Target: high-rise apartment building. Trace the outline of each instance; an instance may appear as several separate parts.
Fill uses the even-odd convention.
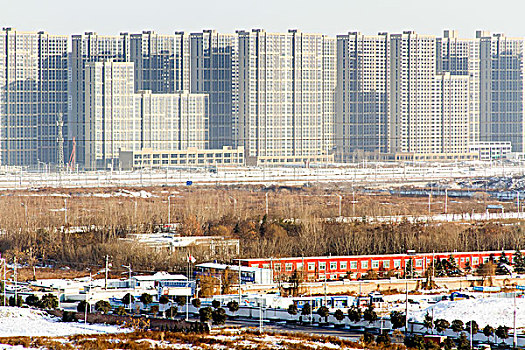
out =
[[[335,89],[337,84],[337,52],[336,39],[330,37],[324,36],[323,40],[322,69],[322,85],[323,97],[322,95],[323,106],[322,117],[323,115],[322,125],[323,129],[321,132],[323,138],[321,145],[323,154],[333,156],[335,152],[336,124],[335,118],[336,114],[336,108],[335,101],[336,93]]]
[[[209,95],[210,106],[209,133],[210,140],[209,147],[218,150],[224,146],[229,146],[235,144],[233,132],[237,123],[238,87],[238,39],[236,34],[224,34],[211,30],[206,30],[201,33],[190,33],[190,88],[192,93],[205,93]]]
[[[507,38],[502,34],[496,34],[492,35],[488,32],[478,31],[475,39],[460,39],[455,31],[445,31],[443,39],[438,39],[437,46],[437,70],[443,72],[449,72],[453,75],[469,76],[469,101],[470,115],[469,140],[472,144],[476,143],[511,142],[513,152],[523,152],[524,138],[523,92],[524,88],[523,75],[523,38]]]
[[[190,35],[186,33],[182,32],[176,32],[174,38],[175,66],[175,87],[174,91],[191,91],[190,84],[190,64],[191,60],[190,47]]]
[[[134,70],[133,63],[123,62],[116,62],[109,60],[104,62],[87,62],[84,69],[85,75],[85,95],[83,103],[85,107],[84,129],[85,137],[89,141],[85,143],[85,154],[82,155],[85,160],[85,166],[92,169],[117,169],[116,161],[120,150],[140,150],[141,135],[137,132],[141,129],[141,120],[135,105],[134,84]]]
[[[21,166],[38,164],[38,162],[57,163],[58,145],[58,119],[67,112],[67,36],[50,35],[44,32],[21,32],[11,28],[3,28],[0,34],[0,164]]]
[[[90,141],[86,143],[84,158],[86,169],[116,169],[120,151],[138,151],[146,149],[157,151],[184,150],[190,148],[205,149],[208,138],[207,132],[208,114],[208,97],[204,94],[194,94],[186,92],[153,94],[150,90],[134,92],[134,63],[108,60],[103,62],[88,62],[85,66],[85,135]]]
[[[475,143],[479,141],[480,99],[480,48],[478,39],[467,39],[459,38],[456,31],[445,30],[443,37],[436,39],[436,69],[438,73],[447,72],[454,76],[467,76],[469,80],[469,129],[468,134],[470,143]]]
[[[203,150],[208,148],[208,136],[209,106],[208,95],[184,92],[169,94],[154,94],[149,91],[142,91],[138,93],[140,104],[139,113],[142,123],[141,133],[142,137],[140,147],[142,149],[161,150],[165,151],[174,150],[185,150],[192,148]]]
[[[126,33],[122,33],[118,36],[104,36],[91,32],[87,32],[83,35],[72,35],[72,48],[70,62],[71,80],[69,86],[69,92],[71,104],[68,113],[68,138],[71,143],[75,139],[76,157],[76,161],[81,164],[85,164],[86,160],[83,156],[87,153],[86,149],[91,141],[85,133],[85,128],[86,124],[85,117],[86,113],[84,100],[85,88],[86,84],[85,79],[85,67],[88,62],[102,62],[108,60],[113,60],[121,62],[129,62],[129,35]]]
[[[524,42],[522,38],[509,38],[501,34],[491,35],[485,32],[477,32],[477,37],[479,41],[480,77],[479,92],[480,96],[479,142],[511,142],[513,152],[525,152],[524,145],[525,132],[524,123],[524,75],[523,48]]]
[[[432,95],[432,127],[430,132],[432,133],[432,145],[431,152],[425,152],[446,155],[452,157],[465,155],[468,151],[469,141],[468,137],[469,131],[469,78],[467,75],[459,76],[444,73],[434,76]]]
[[[401,34],[392,34],[390,41],[390,69],[389,74],[390,84],[389,88],[388,135],[387,143],[389,153],[433,153],[435,143],[433,139],[435,135],[433,132],[434,122],[432,111],[432,88],[434,77],[436,73],[435,58],[435,36],[423,35],[412,32],[405,32]]]
[[[438,61],[441,66],[436,63],[436,47],[446,52],[445,45],[434,37],[410,32],[399,34],[382,34],[366,36],[359,33],[338,36],[337,131],[336,143],[338,159],[342,161],[354,161],[360,158],[415,159],[463,159],[467,158],[470,113],[469,103],[470,85],[468,59],[463,70],[460,58]],[[457,70],[458,74],[444,73],[452,67]],[[466,55],[471,54],[467,45]],[[449,47],[454,46],[447,41]]]
[[[328,125],[333,124],[334,116],[329,114],[333,109],[326,109],[326,103],[333,103],[333,94],[335,86],[334,74],[323,70],[335,69],[334,55],[335,49],[335,40],[318,34],[306,34],[293,30],[286,33],[268,33],[262,30],[255,30],[251,32],[239,31],[239,104],[238,137],[245,149],[248,162],[253,163],[298,163],[328,157],[327,151],[332,149],[333,139],[326,139],[324,123]]]
[[[155,93],[171,93],[184,90],[189,91],[189,39],[187,35],[164,35],[158,34],[152,31],[144,31],[140,34],[130,34],[130,53],[129,60],[135,64],[135,91],[145,90],[149,90]]]
[[[371,157],[387,152],[387,129],[389,81],[389,65],[390,39],[388,34],[382,33],[375,35],[363,35],[357,32],[337,36],[337,96],[336,107],[337,111],[336,126],[337,133],[335,139],[338,160],[343,162],[355,160],[362,157]]]

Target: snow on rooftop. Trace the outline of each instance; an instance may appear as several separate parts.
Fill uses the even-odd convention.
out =
[[[51,316],[43,311],[28,308],[6,307],[0,307],[0,337],[29,336],[67,336],[75,334],[87,334],[114,333],[127,331],[116,326],[103,325],[99,324],[69,323],[60,322],[58,318]]]
[[[175,274],[173,275],[163,271],[159,272],[158,272],[153,275],[141,276],[134,276],[135,279],[141,281],[150,281],[169,280],[185,280],[189,279],[185,276],[180,274]]]
[[[55,279],[40,279],[42,280],[33,281],[29,283],[33,286],[52,288],[68,288],[77,287],[85,285],[86,284],[79,280],[56,279]]]

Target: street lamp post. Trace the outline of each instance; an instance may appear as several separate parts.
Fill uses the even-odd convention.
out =
[[[342,217],[342,196],[338,194],[335,195],[339,198],[339,217]]]
[[[129,287],[131,290],[132,280],[131,282],[132,273],[131,264],[129,265],[120,265],[123,267],[128,269],[129,277]],[[130,292],[130,295],[131,296],[130,300],[129,305],[130,313],[131,311],[131,298],[134,298],[133,297]]]
[[[408,332],[408,280],[406,280],[406,275],[405,278],[406,283],[405,300],[405,337],[407,336]]]
[[[171,198],[175,196],[172,195],[169,195],[168,198],[168,225],[171,224]]]
[[[236,209],[237,201],[234,197],[230,196],[228,197],[233,201],[233,205],[234,217],[236,213]]]
[[[64,198],[64,213],[65,211],[64,217],[65,225],[67,225],[68,221],[68,217],[67,210],[68,212],[67,202],[67,198]]]
[[[516,323],[517,319],[516,298],[516,292],[514,292],[513,308],[513,327],[514,331],[513,336],[513,349],[516,349],[517,347],[517,327]],[[472,345],[471,343],[471,347],[472,349]]]
[[[263,329],[263,306],[262,299],[260,299],[259,304],[260,308],[259,313],[259,332],[262,333]]]
[[[86,294],[85,314],[85,324],[87,324],[87,318],[88,308],[90,308],[90,303],[89,305],[90,297],[92,282],[92,276],[90,271],[90,285]]]
[[[266,212],[266,216],[268,216],[269,209],[268,206],[268,192],[266,192],[265,195],[265,200],[266,208],[265,206]]]
[[[448,190],[446,187],[445,192],[445,214],[447,214],[448,210]]]
[[[168,196],[168,226],[171,222],[171,196]]]

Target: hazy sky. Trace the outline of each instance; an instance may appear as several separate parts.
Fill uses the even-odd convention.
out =
[[[213,29],[224,32],[233,32],[238,29],[262,28],[270,32],[286,31],[291,28],[307,32],[317,32],[332,35],[358,30],[367,34],[374,34],[380,31],[399,32],[403,30],[414,30],[421,33],[440,35],[444,29],[457,29],[462,37],[474,37],[475,30],[481,29],[505,33],[509,36],[525,36],[525,1],[519,0],[376,0],[183,0],[0,0],[3,5],[0,14],[0,25],[12,27],[25,31],[44,30],[54,34],[76,34],[94,30],[100,34],[117,34],[124,31],[131,32],[150,30],[166,34],[181,30],[188,32]]]

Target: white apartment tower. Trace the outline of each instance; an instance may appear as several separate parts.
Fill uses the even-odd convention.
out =
[[[453,158],[456,155],[463,155],[468,152],[469,140],[467,136],[469,133],[469,76],[455,76],[448,73],[439,74],[434,77],[432,95],[433,99],[432,104],[433,111],[432,141],[432,149],[430,153],[446,154]]]
[[[0,32],[0,164],[19,166],[35,165],[39,162],[50,163],[57,163],[58,145],[57,139],[58,131],[57,122],[61,113],[66,120],[67,104],[67,36],[51,35],[44,32],[21,32],[11,28],[3,28]]]
[[[376,35],[365,35],[355,32],[339,36],[337,50],[338,64],[336,110],[337,108],[336,128],[337,132],[336,139],[338,159],[344,162],[367,158],[385,157],[395,159],[440,159],[463,158],[468,151],[468,140],[470,121],[470,90],[469,67],[465,67],[465,75],[443,73],[447,68],[460,62],[438,61],[442,66],[436,65],[436,47],[444,50],[445,45],[434,37],[410,32],[399,34],[380,33]],[[468,65],[467,59],[463,64]]]
[[[250,32],[239,31],[239,104],[238,137],[245,149],[248,162],[257,164],[306,162],[323,156],[327,157],[333,146],[333,114],[333,107],[326,107],[333,103],[335,87],[335,40],[319,34],[306,34],[293,30],[286,33],[268,33],[262,30],[254,30]]]
[[[444,38],[437,41],[437,66],[438,72],[449,72],[453,75],[469,77],[469,101],[470,114],[469,141],[473,144],[482,143],[489,144],[495,142],[511,142],[513,152],[523,152],[524,138],[523,91],[524,87],[523,76],[523,38],[509,38],[501,34],[491,34],[485,31],[477,31],[475,39],[460,39],[455,31],[444,31]]]
[[[207,146],[208,100],[207,95],[184,92],[176,93],[152,93],[150,90],[135,92],[134,79],[135,68],[133,62],[119,62],[109,60],[102,62],[88,62],[85,66],[85,135],[90,141],[86,143],[84,158],[86,169],[117,169],[120,151],[132,151],[151,150],[156,151],[185,150],[191,147],[204,150]]]
[[[421,35],[412,32],[405,32],[401,34],[392,34],[390,42],[389,102],[388,123],[388,152],[393,154],[398,153],[434,153],[435,147],[435,121],[432,111],[432,90],[434,77],[436,73],[435,56],[435,36]]]
[[[174,40],[175,62],[175,91],[191,91],[190,84],[190,64],[191,60],[190,49],[190,35],[183,32],[175,32]]]
[[[139,114],[135,107],[134,82],[134,63],[106,61],[104,62],[88,62],[85,66],[85,96],[84,100],[85,110],[85,136],[87,140],[84,157],[86,167],[93,169],[117,169],[116,161],[120,150],[140,150],[140,135],[137,131],[141,130],[141,122]]]
[[[72,35],[72,48],[70,62],[71,79],[69,86],[69,98],[71,103],[68,112],[68,140],[71,141],[75,140],[76,147],[76,161],[81,164],[85,164],[86,160],[84,157],[87,148],[90,141],[85,134],[85,117],[86,113],[84,101],[84,90],[86,85],[85,78],[85,67],[88,62],[102,62],[108,60],[114,60],[120,62],[129,62],[129,35],[126,33],[122,33],[118,36],[104,36],[91,32],[87,32],[83,35]]]
[[[467,39],[459,38],[456,31],[445,30],[442,38],[436,38],[436,68],[438,73],[442,73],[447,72],[454,76],[465,76],[469,78],[469,129],[468,133],[469,137],[469,143],[475,143],[479,141],[480,101],[480,48],[478,39]]]
[[[388,33],[381,33],[377,35],[362,35],[359,31],[337,36],[337,76],[336,127],[337,133],[335,139],[338,160],[343,162],[354,161],[361,157],[368,157],[387,152],[387,129],[389,78],[389,65],[390,39]]]
[[[154,94],[149,91],[140,91],[136,102],[141,104],[137,106],[141,121],[141,138],[140,149],[159,150],[167,151],[174,150],[185,150],[192,148],[203,150],[208,148],[208,140],[209,104],[207,95],[184,92],[169,94]]]

